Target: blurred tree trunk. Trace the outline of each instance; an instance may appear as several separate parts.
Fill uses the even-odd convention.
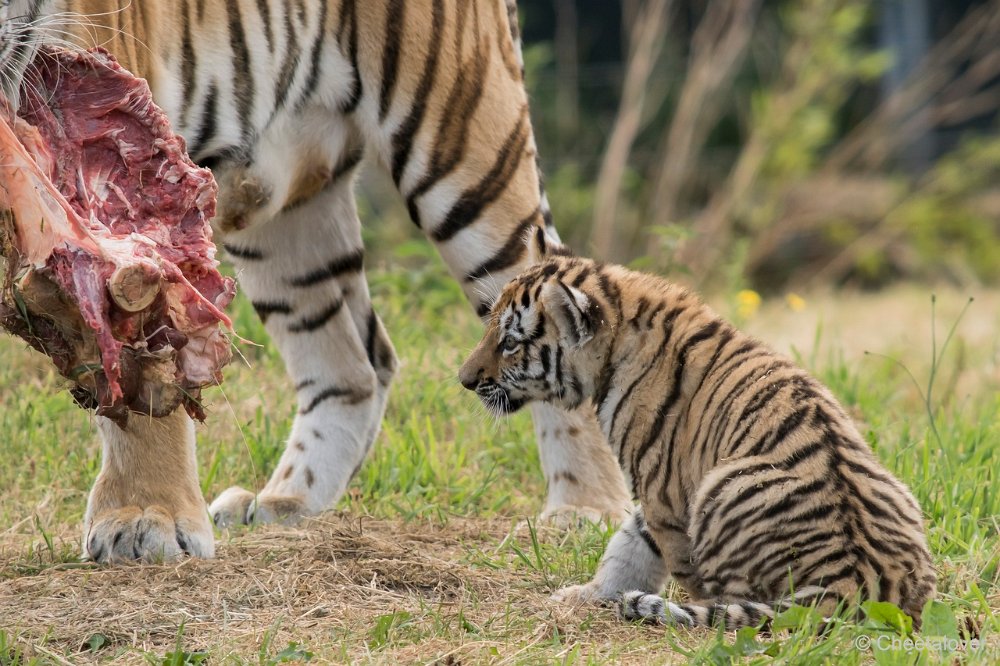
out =
[[[556,121],[559,143],[561,147],[572,145],[572,138],[577,130],[579,119],[579,99],[578,50],[577,43],[578,23],[576,0],[554,0],[556,19],[555,48],[556,72]]]
[[[621,16],[621,63],[628,63],[630,54],[632,31],[641,7],[640,0],[621,0],[622,7]]]
[[[660,170],[647,218],[652,223],[664,226],[676,221],[681,193],[697,163],[700,154],[711,130],[719,120],[725,108],[724,101],[750,42],[760,6],[759,0],[717,0],[709,4],[693,35],[689,63],[674,115],[661,144],[658,161]]]
[[[641,127],[645,97],[650,75],[665,41],[666,21],[671,0],[648,0],[636,13],[630,30],[629,55],[621,99],[617,115],[600,170],[596,187],[594,224],[591,239],[594,254],[599,258],[613,259],[616,220],[621,181],[627,167],[631,147]]]

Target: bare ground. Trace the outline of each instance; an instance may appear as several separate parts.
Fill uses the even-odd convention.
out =
[[[498,548],[511,531],[510,520],[450,519],[447,525],[377,520],[330,513],[298,529],[275,527],[259,528],[220,542],[216,560],[187,560],[171,565],[134,565],[103,567],[74,562],[45,564],[45,555],[26,556],[22,545],[0,550],[0,626],[13,632],[25,653],[58,663],[87,663],[111,658],[117,663],[142,662],[174,652],[179,640],[184,652],[211,651],[212,662],[233,659],[265,663],[288,647],[312,652],[314,660],[337,662],[433,663],[514,662],[543,642],[570,643],[586,629],[587,653],[596,658],[613,651],[615,659],[648,664],[650,640],[656,641],[662,631],[650,628],[633,652],[628,641],[638,638],[636,627],[617,622],[612,611],[582,611],[561,607],[548,600],[551,590],[538,572],[513,572]],[[97,633],[107,643],[95,652],[88,645]],[[496,555],[506,566],[496,568],[484,563]],[[659,658],[671,661],[669,649],[665,646]]]

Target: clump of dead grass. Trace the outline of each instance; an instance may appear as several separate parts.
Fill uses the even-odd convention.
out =
[[[506,529],[502,523],[453,521],[446,527],[429,523],[406,523],[327,515],[298,529],[274,527],[249,531],[220,544],[216,560],[187,559],[175,564],[101,566],[55,565],[32,575],[11,577],[0,583],[0,626],[66,650],[80,650],[95,633],[103,634],[112,645],[127,645],[148,652],[160,652],[173,647],[182,624],[185,650],[217,648],[220,637],[237,647],[259,645],[263,631],[275,627],[302,643],[314,638],[326,643],[337,630],[352,631],[388,609],[419,611],[421,605],[443,611],[472,602],[488,604],[506,596],[511,584],[509,573],[473,567],[461,561],[464,541],[487,541],[499,538]]]

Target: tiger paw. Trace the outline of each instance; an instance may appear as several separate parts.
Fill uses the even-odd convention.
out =
[[[233,486],[222,492],[210,505],[209,512],[216,526],[222,528],[259,523],[265,524],[276,523],[288,525],[297,523],[301,518],[311,515],[302,499],[292,496],[283,496],[266,493],[255,494],[242,488]]]
[[[559,589],[550,596],[551,600],[561,603],[578,607],[586,605],[593,605],[609,607],[618,602],[618,595],[609,596],[603,593],[598,586],[592,582],[587,584],[570,586]]]
[[[543,511],[539,516],[539,521],[560,529],[566,529],[579,528],[591,523],[597,524],[609,521],[614,525],[620,524],[628,515],[618,510],[604,510],[597,508],[582,506],[563,505],[556,508]]]
[[[206,558],[214,557],[214,536],[203,505],[196,511],[184,511],[172,515],[165,507],[153,505],[144,509],[137,506],[128,506],[102,511],[86,522],[84,537],[84,558],[100,563],[118,563],[132,561],[151,563],[174,560],[187,555]]]

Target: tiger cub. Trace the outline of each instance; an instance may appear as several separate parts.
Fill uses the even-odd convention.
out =
[[[460,381],[496,414],[507,414],[536,399],[570,407],[592,400],[612,450],[641,506],[612,538],[592,582],[559,590],[554,598],[573,603],[618,601],[625,618],[695,626],[718,624],[733,628],[767,622],[777,608],[816,602],[824,613],[857,597],[893,602],[916,620],[935,590],[935,577],[924,535],[921,510],[910,491],[881,465],[829,390],[793,363],[727,323],[689,291],[660,278],[579,258],[558,256],[530,268],[507,285],[493,307],[486,334],[459,371]],[[670,603],[659,596],[669,573],[695,601],[685,604]]]

